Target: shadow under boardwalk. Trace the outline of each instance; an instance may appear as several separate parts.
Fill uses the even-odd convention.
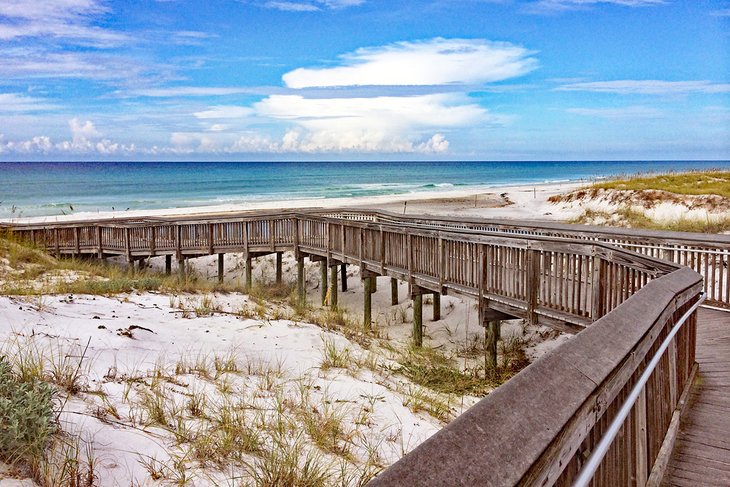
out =
[[[697,352],[696,359],[699,364],[698,377],[691,390],[688,405],[681,418],[680,429],[671,459],[663,481],[663,486],[719,486],[726,487],[730,486],[730,313],[701,308],[699,312],[697,335]]]

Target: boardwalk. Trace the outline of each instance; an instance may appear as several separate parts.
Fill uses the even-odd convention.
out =
[[[320,263],[324,304],[329,289],[331,306],[337,307],[338,270],[356,264],[364,279],[363,326],[370,330],[372,281],[380,276],[408,282],[413,310],[413,341],[422,345],[422,294],[434,294],[435,314],[442,294],[456,294],[476,300],[481,324],[487,328],[489,361],[496,367],[498,321],[514,317],[578,334],[551,354],[545,355],[374,479],[373,485],[542,485],[571,486],[604,436],[610,444],[592,478],[592,486],[657,485],[665,472],[667,485],[730,485],[730,317],[725,312],[701,311],[698,341],[699,380],[690,394],[690,380],[695,358],[695,326],[685,326],[664,342],[684,313],[694,313],[704,288],[709,303],[730,309],[730,237],[638,232],[624,229],[607,233],[566,225],[550,228],[483,221],[445,221],[375,212],[256,212],[220,218],[127,220],[12,226],[13,233],[57,255],[92,257],[124,256],[132,263],[163,255],[168,274],[174,257],[183,276],[187,271],[186,260],[218,253],[218,278],[223,279],[225,253],[243,252],[247,288],[252,285],[252,259],[272,253],[277,254],[277,281],[281,280],[281,253],[293,252],[297,261],[297,293],[304,302],[304,259]],[[672,448],[679,417],[677,406],[691,395],[678,443]],[[646,382],[638,382],[661,344],[661,351]],[[623,435],[606,434],[614,417],[621,423]],[[631,414],[618,414],[628,396],[633,394]]]
[[[683,416],[677,440],[663,484],[667,486],[719,486],[726,487],[730,486],[730,314],[713,310],[704,309],[700,312],[697,335],[697,352],[696,359],[699,364],[699,376],[691,391],[688,407]]]

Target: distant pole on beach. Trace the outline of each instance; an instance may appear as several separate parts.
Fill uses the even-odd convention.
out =
[[[407,201],[404,201],[404,207],[403,214],[406,214],[407,205]]]

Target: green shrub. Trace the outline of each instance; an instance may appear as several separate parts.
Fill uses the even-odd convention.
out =
[[[30,460],[39,457],[47,444],[49,437],[55,430],[55,425],[53,419],[53,404],[54,390],[49,384],[39,381],[21,382],[13,372],[11,366],[4,357],[0,357],[0,458],[11,463],[21,460]]]

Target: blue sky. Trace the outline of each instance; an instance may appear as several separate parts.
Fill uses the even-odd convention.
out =
[[[730,0],[474,0],[390,1],[368,0],[33,0],[1,0],[0,5],[0,160],[519,160],[730,159]]]

